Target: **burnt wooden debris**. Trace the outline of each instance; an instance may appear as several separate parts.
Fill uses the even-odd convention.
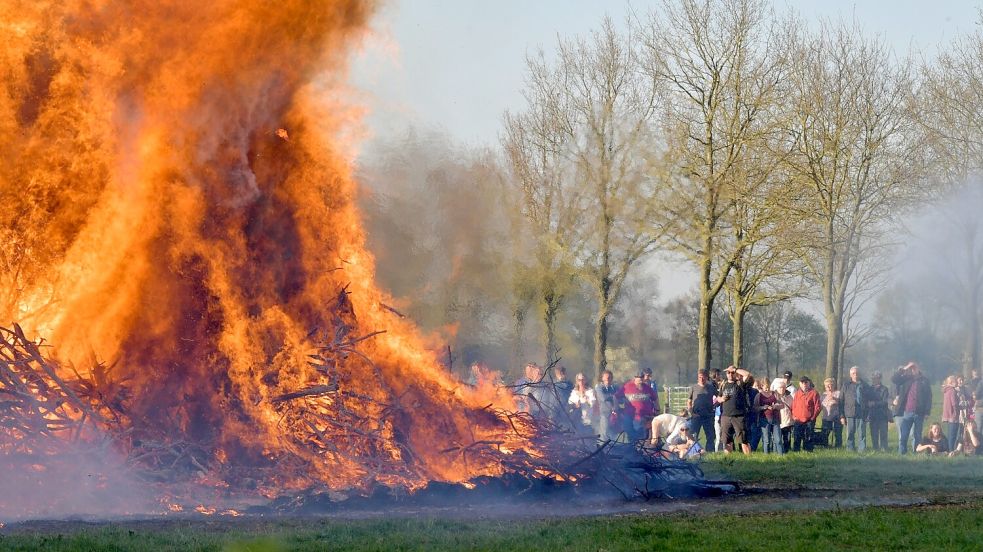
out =
[[[461,414],[475,424],[493,417],[499,422],[501,439],[479,439],[455,444],[439,452],[476,465],[501,465],[501,476],[479,477],[464,484],[433,483],[412,493],[386,483],[402,476],[412,480],[413,474],[386,450],[402,446],[380,420],[402,408],[395,393],[393,404],[380,404],[349,389],[338,379],[339,368],[354,360],[366,371],[378,373],[379,368],[357,346],[381,332],[358,335],[347,290],[342,290],[332,305],[332,327],[312,330],[310,338],[319,345],[308,359],[320,378],[301,388],[271,397],[271,403],[287,412],[291,404],[302,403],[301,415],[292,415],[284,422],[305,438],[302,445],[329,461],[356,458],[365,469],[364,481],[354,482],[348,493],[319,487],[273,500],[266,511],[295,512],[373,499],[422,501],[495,495],[512,500],[558,493],[602,493],[625,500],[717,495],[736,490],[734,483],[707,481],[696,463],[666,458],[641,442],[598,442],[595,436],[575,433],[572,419],[556,421],[547,416],[487,407]],[[126,463],[149,483],[187,482],[210,474],[247,490],[276,479],[277,469],[303,473],[305,462],[295,459],[264,465],[234,465],[216,460],[213,444],[178,440],[135,427],[125,408],[130,398],[126,383],[111,376],[113,366],[97,365],[83,376],[69,366],[61,366],[43,354],[44,342],[29,340],[19,325],[13,324],[12,329],[0,328],[0,462],[9,470],[43,458],[56,458],[66,443],[98,450],[110,447],[126,456]],[[367,416],[358,406],[368,404],[383,416]],[[514,451],[505,448],[506,441],[528,443]]]

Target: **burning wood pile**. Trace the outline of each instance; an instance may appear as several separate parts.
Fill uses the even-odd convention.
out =
[[[432,453],[445,458],[448,464],[463,465],[472,478],[449,486],[431,480],[418,483],[421,473],[414,471],[416,451],[386,421],[404,414],[399,396],[390,404],[376,404],[380,416],[366,416],[365,404],[375,400],[351,389],[338,377],[353,361],[375,378],[378,367],[356,347],[379,333],[356,334],[354,314],[346,290],[341,291],[333,304],[330,330],[311,332],[322,343],[308,358],[320,378],[301,388],[269,399],[286,422],[285,432],[304,436],[292,444],[340,468],[357,456],[358,465],[365,467],[358,478],[348,478],[344,488],[329,481],[291,489],[282,483],[290,476],[301,477],[321,469],[301,454],[278,456],[275,462],[251,462],[251,457],[223,458],[223,450],[211,443],[169,438],[168,429],[135,422],[127,406],[134,399],[125,382],[114,380],[111,369],[101,366],[86,378],[72,369],[73,377],[62,377],[63,367],[42,355],[43,342],[28,339],[19,325],[0,329],[0,451],[8,470],[56,463],[67,443],[94,452],[109,448],[122,453],[126,464],[143,482],[156,488],[163,505],[184,510],[174,503],[199,501],[180,495],[189,483],[224,488],[221,500],[227,503],[232,496],[261,495],[274,500],[272,508],[278,512],[322,507],[325,499],[331,502],[380,493],[400,496],[417,490],[422,498],[453,490],[510,497],[537,496],[553,491],[606,492],[628,499],[719,493],[731,487],[705,481],[696,464],[664,458],[655,450],[629,443],[608,442],[598,445],[594,436],[579,435],[547,418],[490,405],[462,413],[471,425],[466,437]],[[489,425],[497,425],[497,433],[489,434]]]
[[[375,1],[249,0],[173,3],[161,11],[154,2],[111,3],[96,11],[85,4],[40,0],[33,9],[8,8],[12,33],[0,57],[10,95],[0,112],[0,141],[8,163],[0,164],[0,235],[24,254],[0,257],[0,319],[20,322],[0,332],[0,461],[5,491],[23,475],[17,487],[46,503],[45,480],[56,494],[82,479],[108,489],[111,479],[98,474],[125,471],[164,502],[208,489],[214,504],[235,496],[263,500],[328,492],[335,496],[366,495],[383,488],[418,491],[435,482],[468,486],[491,480],[583,484],[604,480],[627,496],[651,496],[659,462],[626,445],[596,445],[515,410],[511,393],[501,389],[469,389],[443,369],[417,329],[389,306],[392,299],[376,287],[374,258],[365,246],[352,171],[351,122],[361,110],[348,104],[344,73],[351,48],[362,41]],[[61,470],[83,458],[85,469]]]
[[[78,378],[66,382],[42,355],[40,349],[42,343],[28,340],[19,325],[14,324],[12,329],[0,328],[0,453],[7,456],[57,454],[59,440],[78,441],[88,426],[104,426],[107,421],[99,411],[99,397],[92,382]]]

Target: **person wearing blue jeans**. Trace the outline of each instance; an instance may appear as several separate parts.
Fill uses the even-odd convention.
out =
[[[925,417],[918,415],[913,412],[907,412],[899,417],[895,417],[899,432],[899,453],[903,455],[909,450],[914,450],[921,438]],[[912,441],[910,449],[908,445],[909,437]]]
[[[898,391],[893,413],[899,430],[899,454],[906,454],[908,450],[908,440],[910,436],[914,438],[913,450],[921,438],[925,417],[931,413],[931,390],[928,380],[922,375],[919,366],[913,362],[909,362],[906,366],[902,367],[892,376],[892,380]]]
[[[866,450],[866,410],[869,392],[867,385],[860,377],[858,366],[852,366],[849,371],[850,380],[845,383],[842,388],[843,404],[841,421],[846,428],[847,432],[846,449],[861,452]]]
[[[701,369],[698,373],[698,382],[691,387],[687,403],[687,409],[690,415],[689,424],[689,432],[694,440],[698,440],[701,429],[705,436],[706,442],[705,451],[715,451],[716,441],[715,418],[715,405],[713,399],[717,393],[717,387],[714,382],[710,380],[708,372]]]
[[[770,389],[766,380],[762,378],[759,382],[758,392],[751,409],[757,413],[758,421],[758,431],[761,440],[762,452],[766,453],[771,452],[784,453],[780,423],[783,404],[777,394]]]

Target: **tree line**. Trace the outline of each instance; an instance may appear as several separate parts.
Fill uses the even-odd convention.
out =
[[[983,33],[965,35],[933,60],[897,52],[854,22],[807,23],[795,14],[779,13],[765,0],[669,0],[647,15],[632,14],[622,26],[607,18],[587,36],[561,37],[553,48],[528,55],[523,107],[504,114],[500,145],[480,151],[461,148],[436,135],[412,134],[364,164],[363,178],[373,191],[363,202],[384,282],[430,328],[454,320],[476,349],[515,361],[527,353],[525,335],[547,364],[580,348],[592,353],[581,361],[597,375],[606,368],[612,340],[637,352],[657,337],[673,344],[688,373],[717,364],[781,363],[781,343],[793,343],[772,328],[784,312],[808,317],[801,307],[811,301],[822,314],[821,333],[800,318],[796,325],[826,343],[818,361],[827,376],[838,377],[851,349],[859,357],[873,355],[870,343],[883,343],[897,321],[889,313],[903,287],[919,289],[948,320],[935,328],[919,326],[918,335],[934,335],[935,347],[952,347],[952,334],[961,335],[959,369],[979,369],[983,242],[974,207],[983,207],[974,177],[983,158]],[[695,275],[693,298],[661,308],[654,302],[653,264],[687,263]],[[911,249],[916,223],[929,224],[939,243],[925,246],[919,260],[899,261],[899,250]],[[420,221],[412,215],[440,213]]]

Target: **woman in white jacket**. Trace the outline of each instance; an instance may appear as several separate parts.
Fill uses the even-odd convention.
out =
[[[783,454],[789,451],[791,446],[791,435],[794,422],[792,415],[792,394],[788,392],[787,387],[784,381],[779,381],[776,392],[783,406],[780,411],[780,419],[781,417],[780,427],[782,443],[782,452]]]
[[[596,395],[593,389],[587,383],[586,377],[583,373],[579,373],[576,377],[574,386],[567,403],[575,409],[575,414],[579,413],[579,417],[575,415],[575,422],[579,421],[578,432],[590,432],[596,427],[597,411]]]

